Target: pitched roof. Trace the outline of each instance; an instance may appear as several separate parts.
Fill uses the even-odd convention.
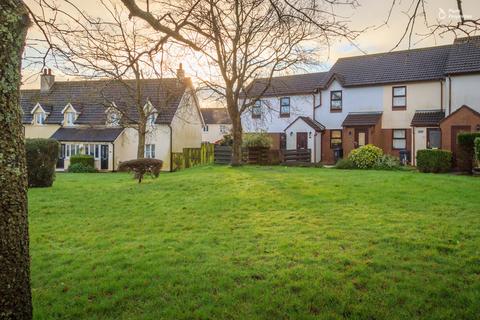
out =
[[[271,96],[290,95],[303,94],[309,94],[313,93],[318,89],[324,78],[329,72],[318,72],[316,73],[312,73],[273,77],[272,77],[269,84],[268,78],[264,78],[256,79],[250,83],[246,90],[246,95],[250,97],[255,97],[261,94],[264,89],[265,91],[262,96],[268,97]]]
[[[313,129],[318,132],[323,131],[325,130],[325,126],[319,122],[309,117],[305,116],[299,116],[287,126],[284,130],[285,131],[297,121],[300,120],[302,120]]]
[[[454,74],[474,72],[480,72],[480,36],[476,36],[474,37],[466,38],[462,38],[456,39],[453,45],[450,50],[450,52],[445,70],[445,74]]]
[[[113,101],[118,108],[127,112],[132,120],[138,119],[138,115],[135,109],[135,80],[116,81],[100,80],[93,81],[69,81],[55,82],[50,91],[45,93],[38,90],[21,90],[20,100],[23,111],[23,123],[31,123],[33,116],[30,112],[38,102],[46,112],[50,113],[45,120],[46,124],[61,124],[64,118],[62,112],[67,103],[71,103],[75,110],[80,113],[75,123],[92,125],[105,124],[106,118],[106,110]],[[158,112],[156,124],[169,124],[172,120],[184,93],[189,83],[181,83],[175,78],[162,79],[141,79],[142,103],[151,102]]]
[[[441,110],[417,110],[415,113],[413,118],[411,122],[411,126],[438,126],[440,121],[445,117],[445,111]]]
[[[231,124],[231,120],[226,109],[227,108],[202,108],[201,110],[204,120],[205,124]]]
[[[338,59],[321,85],[326,88],[334,78],[338,79],[344,87],[352,86],[369,85],[404,82],[443,79],[445,66],[450,52],[451,45],[426,48],[358,56]]]
[[[111,142],[115,141],[117,137],[121,134],[124,129],[122,128],[59,128],[50,138],[60,141],[92,142]]]
[[[346,117],[342,124],[343,127],[366,126],[372,126],[376,124],[380,119],[382,115],[382,112],[350,112]]]

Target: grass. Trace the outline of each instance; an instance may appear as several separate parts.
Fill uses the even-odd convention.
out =
[[[59,174],[53,188],[29,190],[33,298],[35,319],[396,319],[475,319],[480,313],[480,179],[462,176],[422,174],[410,172],[355,171],[309,168],[261,167],[236,168],[207,166],[162,175],[156,180],[148,179],[139,185],[126,174]]]

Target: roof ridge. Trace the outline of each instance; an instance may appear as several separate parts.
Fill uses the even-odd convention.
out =
[[[135,79],[98,79],[92,80],[84,79],[82,80],[67,80],[55,81],[54,84],[58,84],[58,83],[62,84],[73,83],[88,83],[105,82],[126,81],[130,82],[135,81],[137,80]],[[155,81],[172,80],[176,80],[178,79],[173,77],[171,78],[158,78],[138,79],[141,81]],[[34,90],[36,89],[31,89]]]
[[[271,79],[275,79],[292,77],[301,76],[309,76],[314,75],[327,74],[330,70],[326,71],[318,72],[310,72],[305,73],[288,75],[278,76],[272,76]],[[259,78],[252,80],[252,82],[260,80],[267,80],[271,78],[265,77],[261,77],[263,78]]]
[[[352,59],[356,58],[365,57],[370,57],[389,54],[395,54],[408,52],[425,51],[432,49],[443,48],[452,47],[455,45],[451,44],[446,44],[448,45],[433,46],[411,49],[406,49],[397,51],[393,51],[381,52],[369,54],[360,55],[345,57],[340,58],[336,61],[341,60]]]

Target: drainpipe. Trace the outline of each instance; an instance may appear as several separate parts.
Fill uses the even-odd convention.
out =
[[[170,123],[168,126],[170,130],[170,172],[174,171],[173,170],[173,148],[172,150],[173,144],[173,133],[172,128]]]
[[[440,80],[441,94],[441,104],[440,102],[441,107],[441,111],[444,111],[444,93],[443,84],[443,80]]]
[[[452,102],[452,97],[451,99],[452,91],[452,85],[451,87],[452,80],[450,76],[448,76],[449,86],[449,94],[448,92],[449,96],[449,115],[451,114]]]
[[[112,171],[115,172],[115,141],[113,141],[112,144]]]
[[[313,120],[315,120],[315,116],[316,98],[315,93],[312,94],[313,98],[313,107],[312,105],[313,109],[312,107],[313,113]]]

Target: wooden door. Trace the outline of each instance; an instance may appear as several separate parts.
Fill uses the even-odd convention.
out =
[[[357,148],[365,145],[368,144],[368,128],[356,128],[355,131],[355,148]]]
[[[458,134],[462,132],[468,132],[472,131],[470,126],[452,126],[451,129],[451,149],[453,157],[453,166],[455,167],[457,166],[456,162],[456,158],[458,153],[458,149],[457,138]]]
[[[65,152],[66,146],[65,144],[61,144],[60,147],[60,151],[59,158],[58,158],[56,167],[59,169],[64,169]]]
[[[308,134],[305,132],[297,132],[296,139],[296,149],[308,149]]]

